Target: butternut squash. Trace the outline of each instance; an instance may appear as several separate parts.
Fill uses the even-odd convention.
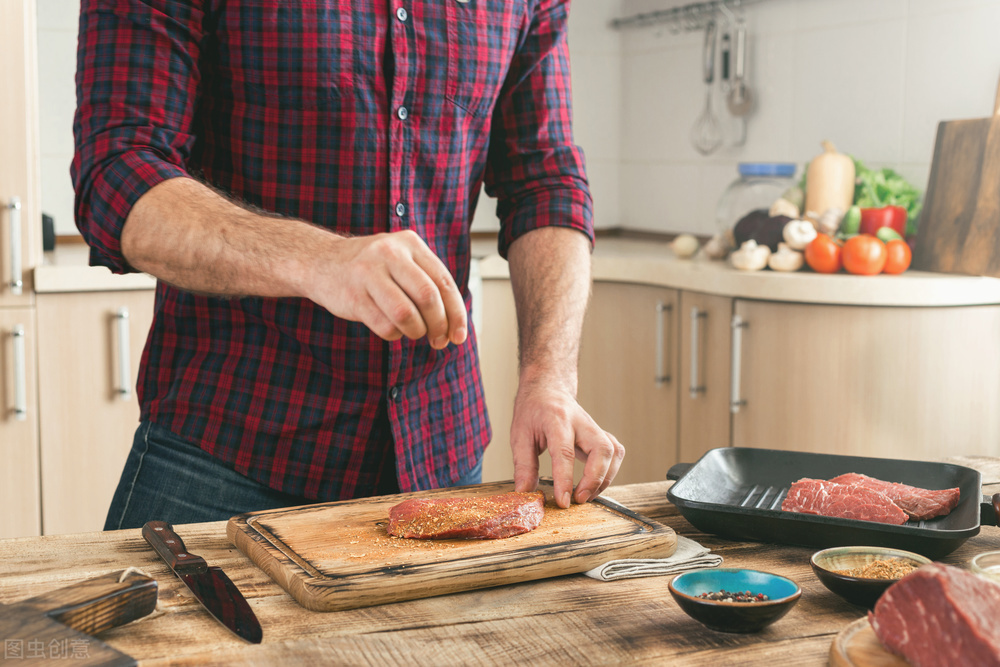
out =
[[[855,166],[851,157],[838,152],[831,142],[825,140],[822,144],[824,151],[810,162],[807,170],[806,185],[805,216],[817,222],[829,209],[837,208],[842,212],[847,211],[853,203],[855,186]]]

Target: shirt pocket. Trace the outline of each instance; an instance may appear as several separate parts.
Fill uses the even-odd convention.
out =
[[[288,111],[330,110],[338,107],[340,99],[349,96],[353,84],[354,58],[351,3],[346,0],[305,0],[294,2],[279,0],[245,0],[237,3],[226,3],[218,29],[220,69],[228,80],[228,91],[236,101]]]
[[[492,113],[520,35],[520,29],[524,19],[526,0],[445,0],[446,9],[448,60],[445,97],[473,116],[487,116]]]

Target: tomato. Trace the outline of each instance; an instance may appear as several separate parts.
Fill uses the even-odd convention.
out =
[[[843,260],[844,268],[850,273],[860,275],[875,275],[881,273],[886,263],[887,255],[886,245],[877,237],[865,234],[860,234],[847,240],[843,249]]]
[[[911,262],[912,256],[911,250],[908,243],[904,240],[891,240],[886,244],[887,254],[887,259],[884,267],[883,272],[887,274],[899,274],[907,270]]]
[[[819,273],[837,273],[842,266],[840,245],[828,235],[820,233],[806,247],[804,251],[805,259],[810,268]]]

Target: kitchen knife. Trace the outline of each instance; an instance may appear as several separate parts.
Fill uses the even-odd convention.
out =
[[[225,573],[217,566],[209,567],[204,559],[187,551],[183,542],[169,523],[162,521],[149,521],[142,527],[142,534],[144,538],[212,615],[232,632],[251,643],[260,643],[262,639],[262,629],[249,604]]]

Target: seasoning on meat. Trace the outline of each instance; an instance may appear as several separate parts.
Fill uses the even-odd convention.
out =
[[[919,488],[899,483],[888,482],[857,473],[848,473],[829,480],[835,483],[859,485],[883,493],[914,520],[924,520],[950,513],[958,505],[960,498],[960,488],[954,488],[935,490]]]
[[[786,511],[899,525],[907,522],[908,516],[885,495],[861,486],[839,484],[824,480],[804,478],[792,484],[780,509]]]
[[[496,539],[509,537],[531,531],[540,524],[544,515],[544,494],[540,492],[522,493],[513,492],[490,496],[448,498],[440,499],[413,499],[405,501],[391,508],[389,515],[388,533],[396,537],[423,539]]]
[[[932,563],[923,566],[889,587],[881,597],[868,617],[875,634],[886,649],[905,658],[910,664],[920,667],[949,667],[957,665],[975,665],[979,667],[1000,666],[1000,624],[996,623],[997,613],[1000,609],[1000,585],[963,569],[939,563]]]

